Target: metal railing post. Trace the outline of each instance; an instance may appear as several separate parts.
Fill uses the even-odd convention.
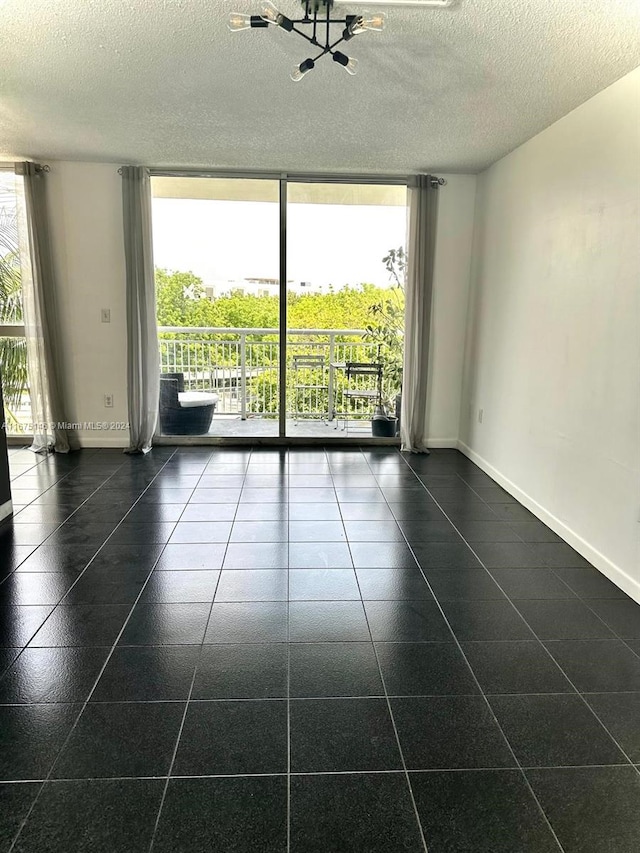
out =
[[[247,397],[246,374],[246,335],[241,333],[240,338],[241,360],[241,420],[247,420]]]
[[[271,407],[276,400],[282,406],[281,393],[288,400],[287,388],[279,383],[275,394],[270,382],[261,382],[263,373],[278,366],[280,353],[284,349],[286,363],[289,337],[295,340],[295,347],[328,353],[329,374],[326,389],[329,398],[325,407],[324,396],[317,390],[311,391],[298,415],[303,419],[307,416],[325,418],[337,423],[343,402],[337,399],[342,390],[338,371],[329,366],[347,361],[372,359],[371,346],[363,340],[364,331],[349,329],[291,329],[275,343],[262,340],[249,341],[248,337],[278,336],[278,330],[270,328],[190,327],[159,327],[159,335],[171,335],[177,338],[159,338],[162,372],[183,372],[190,387],[216,391],[220,397],[217,411],[221,414],[239,414],[242,420],[247,420],[250,406],[248,381],[254,378],[261,386],[255,399],[256,411],[263,415],[273,415]],[[234,341],[201,340],[201,336],[226,336],[234,334]],[[338,336],[357,337],[358,341],[337,341]],[[323,341],[312,340],[319,336]]]
[[[335,416],[334,395],[334,369],[332,366],[335,360],[335,334],[332,330],[329,335],[329,366],[328,389],[328,420],[332,422]]]

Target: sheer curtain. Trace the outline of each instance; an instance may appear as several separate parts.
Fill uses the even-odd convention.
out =
[[[405,343],[402,392],[401,442],[403,450],[419,453],[428,453],[427,444],[427,380],[428,376],[434,263],[439,180],[430,175],[419,175],[409,186],[409,220],[408,263],[405,297]]]
[[[147,453],[151,448],[158,416],[160,367],[157,328],[151,216],[151,188],[148,168],[135,166],[126,166],[121,168],[122,176],[124,239],[126,268],[127,337],[128,341],[128,402],[130,433],[129,453]]]
[[[37,452],[53,451],[64,453],[79,447],[76,432],[68,428],[68,415],[65,402],[55,278],[52,259],[46,192],[46,172],[44,168],[31,162],[16,163],[16,189],[18,204],[18,226],[21,244],[21,273],[29,381],[34,437],[32,449]]]

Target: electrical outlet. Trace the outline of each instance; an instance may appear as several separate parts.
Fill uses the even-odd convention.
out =
[[[101,322],[104,323],[110,323],[111,321],[110,309],[106,308],[102,308],[104,309],[101,309]]]
[[[478,411],[478,421],[481,425],[483,422],[483,408],[480,408]]]
[[[111,394],[105,394],[104,397],[104,407],[107,408],[112,408],[113,406],[113,395]]]

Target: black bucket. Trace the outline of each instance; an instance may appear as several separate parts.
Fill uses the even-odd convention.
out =
[[[389,418],[374,418],[372,421],[372,437],[388,437],[392,438],[396,436],[397,424],[397,419],[393,417]]]

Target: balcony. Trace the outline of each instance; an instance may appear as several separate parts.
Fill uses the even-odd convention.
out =
[[[3,372],[4,413],[1,413],[6,427],[7,436],[13,438],[30,436],[33,431],[27,364],[27,346],[24,323],[4,323],[0,322],[0,362]]]
[[[183,373],[186,390],[214,392],[219,398],[209,436],[277,436],[280,401],[278,376],[279,356],[279,332],[275,328],[158,327],[162,373]],[[365,331],[360,329],[290,329],[287,333],[287,364],[287,436],[343,438],[346,432],[370,436],[371,400],[346,400],[344,394],[347,384],[343,367],[346,362],[372,362],[378,359],[378,346],[365,340]],[[318,367],[296,367],[296,356],[320,356]],[[383,400],[393,399],[396,391],[383,379]],[[375,388],[368,377],[360,377],[357,386],[367,391]]]

